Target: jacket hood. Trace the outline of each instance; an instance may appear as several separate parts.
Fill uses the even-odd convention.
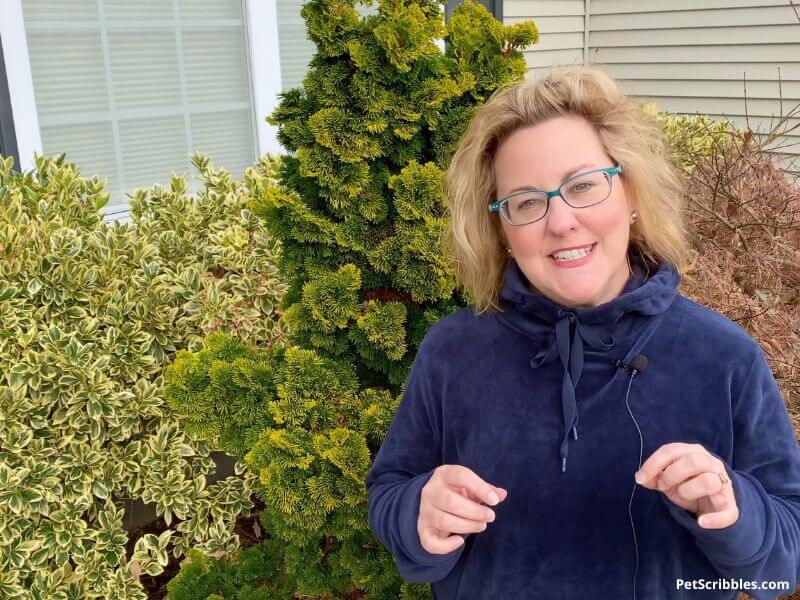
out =
[[[665,263],[653,263],[634,253],[629,253],[632,274],[619,296],[605,303],[590,308],[570,308],[553,301],[539,292],[530,289],[527,279],[514,258],[509,258],[505,268],[502,288],[499,297],[503,312],[498,315],[501,321],[509,327],[539,342],[540,350],[530,361],[530,366],[535,369],[560,359],[563,369],[561,397],[564,420],[564,431],[560,451],[562,473],[566,470],[570,430],[574,439],[578,439],[577,427],[578,417],[575,393],[583,368],[585,344],[602,351],[612,351],[621,340],[637,335],[652,317],[663,313],[674,300],[681,277],[674,267]]]

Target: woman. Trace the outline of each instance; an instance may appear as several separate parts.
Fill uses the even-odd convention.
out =
[[[758,599],[788,594],[797,586],[800,567],[800,449],[777,386],[758,343],[731,320],[676,293],[688,254],[679,180],[666,157],[660,128],[601,71],[578,66],[554,69],[543,77],[500,89],[477,111],[455,154],[447,175],[453,249],[458,276],[475,303],[442,319],[428,331],[416,355],[399,406],[367,479],[370,528],[394,555],[401,577],[411,582],[431,582],[435,598],[446,600],[510,598],[737,598],[739,589]]]

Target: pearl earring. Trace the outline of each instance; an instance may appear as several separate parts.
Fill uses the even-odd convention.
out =
[[[507,248],[508,255],[511,256],[512,252],[511,248],[509,248],[511,247]]]
[[[635,222],[638,218],[639,217],[639,213],[638,212],[634,210],[631,214],[632,222]]]

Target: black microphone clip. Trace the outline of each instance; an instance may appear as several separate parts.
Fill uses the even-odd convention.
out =
[[[619,368],[623,368],[628,372],[634,375],[644,372],[647,367],[648,360],[643,354],[638,354],[632,359],[630,363],[625,363],[624,361],[617,359],[613,359],[611,362]]]

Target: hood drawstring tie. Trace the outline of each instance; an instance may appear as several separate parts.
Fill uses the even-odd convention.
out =
[[[563,365],[562,394],[562,407],[565,431],[560,447],[561,471],[565,473],[566,469],[570,429],[572,430],[574,439],[578,439],[577,430],[578,414],[575,396],[575,390],[582,374],[584,358],[584,342],[599,350],[607,350],[614,346],[615,340],[608,330],[601,326],[592,327],[581,321],[580,315],[572,310],[563,308],[558,310],[558,317],[555,328],[555,339],[549,348],[541,351],[531,359],[530,364],[533,369],[554,361],[558,355]],[[570,323],[575,324],[574,333],[570,344]],[[602,334],[608,334],[609,342],[600,338]]]
[[[566,471],[570,432],[577,441],[578,410],[575,390],[584,367],[584,343],[602,352],[625,345],[631,340],[634,344],[643,343],[654,322],[651,316],[662,316],[676,297],[681,277],[677,270],[666,262],[650,262],[640,253],[629,253],[628,257],[633,273],[618,296],[597,306],[578,308],[561,305],[530,286],[529,281],[513,257],[509,258],[504,268],[502,288],[499,295],[502,302],[502,311],[498,315],[499,321],[513,331],[533,339],[538,352],[530,361],[531,368],[538,368],[560,358],[563,369],[561,399],[564,433],[560,447],[561,473]],[[574,324],[574,334],[570,329]]]

